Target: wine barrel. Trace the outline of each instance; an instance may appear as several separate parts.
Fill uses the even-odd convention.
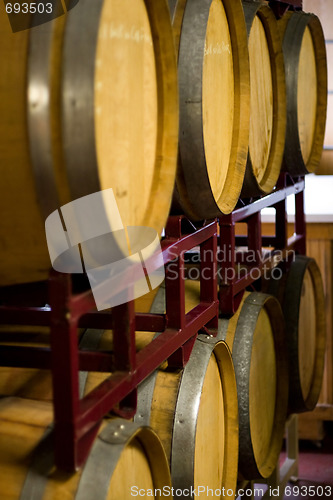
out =
[[[97,0],[92,3],[88,0],[81,0],[68,14],[40,26],[12,34],[5,10],[1,9],[0,24],[0,43],[3,55],[1,62],[0,89],[1,138],[0,159],[3,168],[0,192],[1,229],[2,241],[0,253],[0,285],[36,281],[45,279],[51,266],[45,236],[44,220],[61,206],[86,195],[112,188],[124,226],[148,226],[161,233],[168,215],[175,178],[178,136],[178,103],[177,72],[171,24],[166,0]],[[108,225],[112,231],[112,214],[105,203],[103,207]]]
[[[285,142],[286,120],[286,94],[285,75],[281,39],[276,19],[271,9],[264,3],[244,0],[243,4],[248,34],[248,45],[250,65],[250,85],[251,89],[250,112],[250,127],[248,157],[242,196],[246,197],[271,192],[277,181],[281,168]]]
[[[169,460],[172,447],[173,461],[173,485],[183,489],[195,484],[200,486],[204,485],[216,489],[226,488],[229,492],[228,496],[234,496],[236,484],[238,457],[238,439],[237,398],[235,376],[230,352],[225,344],[205,335],[199,335],[199,339],[191,355],[191,359],[184,370],[170,372],[166,363],[162,364],[159,370],[139,386],[138,409],[135,419],[141,425],[149,425],[148,419],[152,418],[151,425],[155,427],[167,451]],[[1,368],[0,373],[0,395],[21,395],[19,397],[49,400],[52,398],[50,373],[46,371],[14,368]],[[89,329],[82,335],[79,347],[94,350],[110,351],[113,347],[113,338],[112,331],[95,330]],[[157,292],[137,301],[139,309],[157,313],[165,309],[165,289],[161,287]],[[80,396],[82,397],[98,386],[110,374],[97,372],[81,372],[79,377],[80,385]],[[137,350],[141,349],[151,341],[155,334],[151,332],[136,332]],[[185,467],[179,463],[183,461],[184,448],[188,449]],[[193,308],[194,304],[191,299],[186,305],[187,309]],[[175,414],[177,419],[173,428]],[[185,417],[182,421],[182,411]],[[169,406],[166,410],[163,405]]]
[[[239,468],[243,477],[247,479],[266,478],[271,475],[276,466],[281,449],[287,412],[288,394],[288,376],[285,341],[284,321],[280,305],[274,297],[257,292],[246,294],[234,320],[220,320],[219,332],[220,338],[225,338],[232,350],[232,354],[236,376],[239,412]]]
[[[284,157],[284,169],[294,176],[304,175],[310,172],[315,172],[320,160],[323,148],[326,118],[327,100],[327,67],[325,42],[321,24],[317,16],[300,12],[289,12],[278,23],[283,39],[283,52],[286,71],[287,105],[287,130]]]
[[[159,439],[151,429],[141,427],[134,423],[122,419],[104,420],[83,469],[69,475],[54,468],[52,420],[53,416],[52,406],[49,402],[33,401],[10,397],[0,399],[0,498],[23,499],[56,499],[61,498],[81,500],[92,499],[131,499],[134,491],[145,490],[147,496],[154,498],[164,498],[163,487],[171,491],[170,474],[164,451]],[[159,488],[162,493],[155,492]]]
[[[173,488],[189,489],[201,486],[224,492],[230,498],[234,498],[236,489],[238,456],[238,422],[237,397],[234,368],[229,350],[224,342],[217,342],[215,338],[205,335],[199,335],[194,347],[189,361],[183,370],[172,371],[164,367],[158,370],[140,385],[138,391],[138,405],[135,421],[141,425],[150,425],[160,437],[170,463]]]
[[[179,209],[193,220],[212,218],[232,211],[238,200],[244,177],[249,131],[249,68],[245,20],[240,0],[193,0],[186,2],[182,0],[169,0],[172,16],[178,61],[180,108],[179,161],[176,179],[176,201]]]
[[[174,488],[187,489],[198,486],[204,486],[218,490],[224,487],[230,497],[235,497],[238,457],[238,429],[236,384],[231,355],[225,343],[205,335],[199,335],[189,361],[184,370],[170,371],[166,362],[153,374],[140,384],[138,391],[138,408],[134,419],[138,424],[151,426],[159,436],[165,449],[171,467],[172,483]],[[87,330],[81,342],[88,348],[97,348],[103,350],[112,350],[112,330],[98,331]],[[154,313],[162,313],[165,309],[165,291],[162,285],[156,294],[149,294],[145,301],[139,300],[144,309]],[[106,378],[106,374],[90,372],[81,379],[82,395],[92,390]],[[136,332],[137,351],[146,346],[157,334],[150,332]],[[188,311],[196,304],[190,299],[185,306]]]
[[[325,308],[325,299],[322,280],[319,268],[314,259],[308,257],[297,255],[291,264],[287,273],[281,274],[279,279],[271,278],[268,285],[268,292],[274,295],[280,300],[286,321],[288,362],[289,366],[289,413],[295,413],[312,410],[317,403],[321,389],[324,368],[326,339]]]
[[[217,339],[225,341],[231,351],[236,375],[239,418],[239,471],[245,479],[267,478],[272,474],[278,460],[283,440],[285,422],[287,414],[288,392],[288,375],[284,325],[284,320],[280,305],[277,299],[267,294],[256,292],[251,293],[245,292],[242,302],[234,315],[229,319],[220,318]],[[194,281],[186,281],[186,296],[189,303],[196,304],[199,298],[199,283]]]

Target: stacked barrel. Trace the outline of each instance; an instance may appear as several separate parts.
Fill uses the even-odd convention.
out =
[[[74,199],[115,186],[114,192],[124,225],[147,225],[161,232],[169,212],[176,172],[176,185],[173,197],[173,213],[180,210],[193,220],[203,220],[229,213],[234,209],[241,193],[243,198],[271,192],[282,168],[297,176],[317,169],[323,144],[327,96],[325,44],[319,20],[315,15],[289,11],[278,23],[270,8],[264,3],[250,1],[200,0],[170,2],[175,42],[178,58],[179,108],[177,98],[177,77],[169,14],[163,0],[153,3],[136,0],[135,5],[110,0],[98,3],[92,14],[86,0],[82,0],[69,14],[38,27],[13,34],[4,11],[1,18],[1,45],[4,54],[1,75],[1,162],[6,165],[1,186],[2,240],[0,266],[1,285],[45,279],[49,268],[49,260],[42,223],[51,212]],[[178,167],[176,171],[178,108],[180,125]]]
[[[54,211],[80,197],[112,187],[124,226],[151,226],[161,235],[169,214],[184,214],[192,221],[211,219],[231,213],[240,199],[249,199],[273,192],[281,171],[297,177],[316,170],[323,145],[327,91],[325,43],[317,16],[289,10],[279,21],[266,2],[243,0],[177,0],[159,0],[81,0],[69,13],[33,29],[12,33],[3,5],[0,20],[1,71],[0,76],[0,161],[3,169],[0,190],[1,229],[0,286],[46,280],[50,266],[43,221]],[[50,374],[39,370],[0,368],[0,478],[1,498],[30,498],[37,490],[40,498],[96,498],[124,499],[139,491],[161,490],[155,497],[169,496],[162,486],[191,489],[199,486],[236,493],[237,476],[249,479],[270,477],[278,461],[287,413],[312,410],[320,392],[325,347],[324,300],[320,275],[314,260],[298,256],[277,281],[272,277],[264,292],[246,292],[235,316],[220,319],[217,337],[199,334],[187,366],[179,371],[165,363],[139,387],[138,411],[132,423],[110,417],[104,420],[84,469],[70,476],[54,469],[52,449],[52,396]],[[2,329],[1,342],[49,345],[48,330]],[[112,331],[84,331],[80,345],[112,351]],[[81,374],[82,396],[102,381],[108,374]],[[163,289],[159,290],[143,309],[164,313]],[[189,282],[186,293],[188,311],[199,301],[198,284]],[[152,336],[137,333],[137,350],[149,342]],[[103,210],[112,232],[112,216],[106,203]]]

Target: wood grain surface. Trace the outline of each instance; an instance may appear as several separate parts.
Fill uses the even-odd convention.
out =
[[[12,34],[4,8],[0,13],[0,40],[3,53],[0,81],[1,115],[0,161],[4,166],[2,180],[0,208],[3,215],[0,227],[2,244],[0,250],[0,285],[31,282],[46,279],[51,267],[46,241],[44,221],[50,213],[73,200],[100,190],[113,189],[124,225],[148,226],[154,228],[160,235],[168,217],[176,171],[178,135],[178,105],[177,72],[171,24],[166,0],[134,1],[107,0],[95,3],[92,11],[87,0],[82,0],[71,13],[44,25]],[[111,226],[112,217],[104,205]]]
[[[235,90],[232,46],[227,17],[221,0],[213,0],[210,10],[207,27],[204,53],[203,72],[202,104],[203,108],[203,130],[206,160],[209,179],[214,198],[218,202],[221,198],[227,176],[230,159],[234,121],[234,96]]]

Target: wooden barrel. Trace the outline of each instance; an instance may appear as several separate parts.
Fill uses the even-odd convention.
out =
[[[254,292],[244,298],[237,315],[232,321],[224,320],[220,322],[220,337],[225,338],[232,350],[232,354],[236,376],[239,412],[239,469],[245,479],[266,478],[271,475],[277,463],[281,449],[287,412],[288,392],[288,377],[285,344],[285,337],[283,317],[279,303],[275,298],[265,294]]]
[[[288,400],[288,376],[285,339],[284,320],[280,305],[276,298],[266,294],[257,292],[251,293],[245,292],[242,302],[234,315],[229,319],[219,319],[218,339],[226,342],[231,351],[236,375],[239,418],[239,471],[245,479],[267,478],[271,475],[277,463],[283,440]],[[189,303],[196,304],[199,298],[199,283],[194,281],[186,281],[186,295]]]
[[[52,405],[47,402],[40,402],[10,397],[0,399],[0,495],[2,499],[57,499],[61,498],[81,500],[93,499],[100,500],[111,499],[115,500],[130,499],[135,492],[144,490],[147,497],[164,498],[163,487],[171,491],[170,474],[164,451],[158,438],[152,430],[122,419],[104,420],[83,469],[73,474],[68,474],[55,469],[53,455],[53,434],[50,427],[53,418]],[[161,493],[155,492],[159,488]]]
[[[286,321],[288,362],[289,366],[289,412],[292,413],[312,410],[317,403],[321,389],[325,357],[326,339],[325,308],[325,299],[320,271],[314,259],[297,255],[286,274],[280,274],[279,279],[272,277],[267,290],[280,300]]]
[[[262,2],[244,1],[243,5],[247,27],[250,68],[251,103],[250,108],[250,128],[248,158],[242,195],[246,197],[263,193],[271,192],[277,181],[281,168],[285,141],[286,121],[286,97],[285,76],[282,49],[282,43],[275,16],[270,8]]]
[[[327,67],[325,42],[320,20],[313,14],[306,14],[302,12],[289,12],[278,22],[283,39],[283,50],[286,72],[287,102],[287,130],[284,157],[284,167],[291,175],[296,176],[315,171],[319,163],[323,148],[325,131],[327,100]]]
[[[0,24],[0,43],[3,55],[1,62],[0,89],[1,138],[0,161],[3,166],[0,202],[2,243],[0,253],[0,286],[45,279],[51,264],[45,238],[44,222],[47,216],[62,205],[80,197],[112,187],[124,226],[149,226],[161,233],[167,219],[175,178],[178,135],[178,102],[177,73],[170,19],[166,0],[97,0],[92,3],[88,0],[81,0],[68,14],[40,26],[12,34],[5,10],[1,9]],[[111,229],[111,216],[105,204],[104,209]]]
[[[199,335],[189,361],[183,370],[171,371],[165,367],[157,371],[139,386],[137,413],[134,420],[141,425],[150,425],[160,437],[170,463],[173,488],[188,489],[202,487],[212,489],[218,497],[217,490],[229,498],[235,498],[238,457],[238,439],[237,396],[234,370],[230,352],[225,343],[205,335]]]
[[[237,203],[243,182],[248,144],[249,128],[249,68],[245,20],[240,0],[192,0],[187,2],[183,0],[169,0],[176,44],[178,51],[178,64],[180,107],[179,162],[176,180],[176,199],[181,211],[194,220],[213,218],[224,213],[230,213]]]
[[[167,361],[138,387],[138,406],[135,420],[138,424],[151,426],[159,436],[165,449],[171,467],[172,483],[174,488],[187,489],[198,486],[203,486],[218,490],[229,490],[228,498],[234,497],[236,486],[238,458],[238,417],[236,385],[233,365],[229,349],[224,342],[220,342],[205,335],[199,335],[189,361],[184,370],[169,370]],[[87,330],[80,344],[90,349],[112,350],[112,330],[98,331]],[[153,313],[162,313],[165,309],[165,290],[161,286],[157,293],[151,293],[145,298],[137,301],[139,310],[149,310]],[[107,374],[90,372],[81,376],[82,396],[90,391],[106,378]],[[150,332],[136,332],[136,342],[137,350],[143,349],[157,334]],[[190,296],[185,306],[187,311],[196,305]]]
[[[217,343],[216,339],[200,334],[185,370],[170,371],[166,363],[139,387],[138,410],[135,419],[139,425],[151,425],[158,434],[173,466],[173,486],[184,489],[195,485],[218,489],[224,488],[229,491],[228,497],[234,497],[236,485],[238,458],[238,418],[237,397],[235,376],[230,351],[224,342]],[[52,399],[51,379],[49,371],[14,368],[0,368],[0,396],[11,395],[48,401]],[[113,338],[112,331],[95,330],[89,329],[81,336],[80,347],[85,349],[108,351],[113,349]],[[163,286],[159,291],[137,301],[139,309],[157,313],[164,311],[165,297]],[[97,372],[81,372],[79,377],[81,398],[107,378],[110,374]],[[140,350],[150,342],[155,334],[150,332],[136,332],[137,349]],[[195,306],[190,296],[186,306],[187,310]],[[186,463],[182,464],[184,457],[184,449],[186,449]],[[38,340],[44,345],[45,337]]]

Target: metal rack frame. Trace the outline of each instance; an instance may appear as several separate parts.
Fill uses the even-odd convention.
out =
[[[247,246],[249,252],[257,258],[253,264],[260,271],[276,264],[273,258],[276,250],[280,250],[283,258],[292,249],[304,255],[306,250],[306,230],[304,210],[304,191],[305,183],[304,178],[293,179],[286,174],[281,174],[278,185],[278,189],[274,192],[233,211],[231,214],[222,216],[219,221],[220,231],[220,252],[223,243],[223,253],[225,257],[220,259],[222,269],[222,275],[226,277],[224,282],[220,284],[220,292],[219,297],[221,314],[232,315],[237,309],[240,303],[244,289],[252,284],[255,280],[251,272],[251,266],[243,276],[239,278],[234,277],[229,280],[227,269],[234,269],[237,263],[235,250],[237,246]],[[261,215],[261,210],[267,207],[272,207],[276,210],[275,218],[276,236],[262,236]],[[295,194],[295,233],[289,240],[287,234],[288,229],[287,222],[286,198]],[[247,226],[247,236],[236,236],[236,224],[240,222],[245,222]],[[271,247],[272,250],[262,254],[262,247]]]

